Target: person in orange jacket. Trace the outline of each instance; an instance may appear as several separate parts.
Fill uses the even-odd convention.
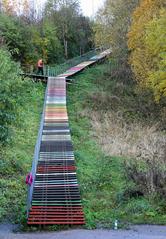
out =
[[[37,65],[38,69],[37,74],[40,74],[40,72],[43,76],[44,74],[43,66],[44,68],[43,60],[41,59],[39,59]]]

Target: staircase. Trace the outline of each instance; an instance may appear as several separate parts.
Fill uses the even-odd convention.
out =
[[[29,187],[27,213],[27,223],[31,225],[39,224],[37,225],[58,224],[77,224],[81,225],[85,223],[84,215],[80,197],[79,186],[77,180],[73,148],[71,140],[68,118],[66,104],[66,78],[76,74],[89,66],[105,58],[110,54],[110,50],[106,50],[98,55],[92,57],[87,61],[81,63],[71,68],[62,74],[56,77],[49,77],[48,79],[43,114],[37,142],[35,150],[35,154],[32,166],[31,174],[33,175],[33,183]]]
[[[60,78],[50,77],[48,80],[48,85],[45,109],[44,122],[39,156],[33,188],[32,202],[28,218],[28,224],[84,224],[85,222],[80,197],[79,187],[76,176],[76,169],[73,150],[70,133],[66,105],[66,83],[65,78]]]

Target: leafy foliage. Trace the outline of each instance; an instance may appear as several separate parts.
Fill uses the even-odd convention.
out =
[[[24,45],[23,42],[23,36],[20,34],[22,30],[23,30],[21,26],[18,29],[19,24],[16,18],[12,17],[8,17],[8,16],[4,14],[0,14],[0,34],[1,38],[7,45],[9,50],[15,59],[18,60],[20,56],[21,58],[20,51],[20,50],[25,51]]]
[[[49,22],[51,22],[56,26],[58,37],[63,47],[64,53],[65,58],[70,58],[74,56],[89,50],[91,48],[92,44],[92,30],[91,26],[90,21],[88,18],[84,17],[80,13],[79,5],[78,1],[72,0],[49,0],[47,3],[45,11],[46,15],[45,19],[49,18]]]
[[[101,45],[105,46],[110,47],[112,51],[112,55],[116,60],[118,67],[116,71],[109,73],[116,75],[123,81],[129,81],[131,75],[131,71],[130,67],[128,63],[128,56],[127,37],[127,33],[129,29],[131,22],[131,17],[133,9],[137,6],[139,0],[132,0],[134,1],[129,0],[123,1],[125,0],[107,0],[105,3],[103,8],[99,10],[94,27],[95,37],[95,42],[97,46],[101,46]]]
[[[96,34],[95,37],[96,43],[98,46],[102,45],[106,45],[111,46],[114,55],[121,57],[123,57],[127,52],[127,37],[126,35],[128,31],[130,25],[131,19],[131,14],[133,10],[137,5],[139,1],[137,0],[132,1],[130,0],[122,1],[124,0],[117,0],[116,2],[113,0],[107,0],[104,5],[103,9],[99,10],[96,21],[96,25],[94,29]]]
[[[128,35],[128,44],[130,51],[131,49],[130,63],[137,80],[143,87],[147,87],[153,90],[155,97],[156,101],[160,100],[161,96],[166,96],[166,74],[165,70],[166,62],[166,32],[165,28],[166,18],[166,11],[164,8],[165,0],[154,0],[156,1],[148,0],[142,0],[140,6],[134,11],[133,15],[133,19],[131,29]]]
[[[20,2],[16,0],[1,0],[1,7],[3,11],[4,12],[9,15],[14,15],[18,13],[25,17],[28,17],[30,14],[30,2],[27,0],[23,0]],[[21,11],[20,9],[21,7]]]
[[[61,62],[64,57],[63,54],[63,48],[60,41],[58,37],[57,28],[53,23],[54,22],[49,21],[49,19],[45,19],[44,23],[44,27],[43,29],[45,40],[47,44],[45,48],[44,47],[43,52],[46,51],[45,56],[44,58],[48,60],[46,61],[49,62],[51,64],[55,64],[57,62]]]
[[[71,1],[53,0],[48,1],[44,10],[40,15],[35,18],[30,5],[27,0],[24,0],[21,4],[21,9],[16,3],[9,0],[3,0],[2,5],[2,11],[0,14],[0,45],[7,45],[8,49],[16,61],[20,61],[24,64],[31,64],[35,65],[38,59],[42,57],[46,63],[55,64],[64,61],[64,58],[70,58],[80,54],[82,54],[91,49],[92,45],[93,45],[92,28],[89,18],[84,17],[80,12],[78,1],[70,0]]]
[[[17,112],[19,104],[19,100],[20,96],[19,97],[20,91],[19,93],[20,87],[21,79],[18,78],[19,68],[17,64],[11,60],[10,56],[11,55],[4,50],[2,48],[0,51],[0,85],[1,83],[0,92],[0,130],[1,128],[0,135],[0,142],[4,142],[9,139],[10,131],[9,132],[9,127],[14,120],[16,120]]]
[[[0,145],[0,206],[0,221],[8,220],[14,223],[22,223],[26,221],[26,204],[27,190],[25,182],[25,176],[30,169],[32,161],[38,130],[41,115],[43,104],[44,91],[45,87],[40,83],[36,84],[30,81],[22,82],[22,86],[20,91],[21,97],[21,102],[22,102],[17,110],[17,123],[13,121],[10,127],[10,131],[12,128],[12,139],[9,144],[6,144],[4,148],[4,146]],[[21,90],[24,93],[21,94]]]
[[[146,25],[146,34],[144,37],[145,46],[147,50],[147,54],[150,61],[151,61],[151,65],[148,70],[147,86],[153,90],[155,97],[156,101],[159,101],[161,96],[166,96],[166,70],[165,72],[166,66],[166,32],[165,28],[166,24],[166,10],[162,10],[160,14],[159,18],[151,21]]]

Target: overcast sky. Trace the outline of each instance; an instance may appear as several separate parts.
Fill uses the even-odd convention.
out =
[[[104,0],[78,0],[80,1],[80,5],[82,9],[84,15],[87,16],[92,17],[103,4],[106,1]],[[43,3],[47,1],[45,0],[37,0],[38,2],[42,2]]]
[[[105,0],[80,0],[80,4],[83,11],[83,14],[90,17],[94,16],[94,15],[97,11],[103,4]]]

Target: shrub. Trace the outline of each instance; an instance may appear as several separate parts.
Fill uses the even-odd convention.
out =
[[[166,33],[165,29],[166,19],[165,0],[142,0],[139,7],[137,7],[133,13],[133,18],[131,28],[128,34],[128,46],[131,51],[130,60],[131,65],[137,81],[143,88],[147,87],[153,91],[155,99],[158,103],[163,96],[166,97],[166,71],[165,73],[166,60],[165,53],[166,49],[165,45],[166,41]]]
[[[140,149],[141,155],[137,156],[137,160],[127,160],[125,164],[125,168],[126,174],[128,179],[133,181],[136,186],[137,190],[141,193],[148,196],[156,196],[165,197],[166,195],[166,165],[165,167],[166,159],[166,142],[160,139],[159,138],[157,142],[155,142],[150,139],[148,144],[144,145],[142,142],[142,146],[140,143]]]
[[[6,50],[2,49],[0,49],[0,86],[1,84],[0,91],[0,142],[3,143],[9,140],[10,136],[10,126],[11,124],[16,118],[18,106],[18,103],[17,99],[19,98],[19,92],[21,81],[21,80],[18,76],[18,74],[20,70],[18,64],[11,60],[11,56],[10,55]]]

